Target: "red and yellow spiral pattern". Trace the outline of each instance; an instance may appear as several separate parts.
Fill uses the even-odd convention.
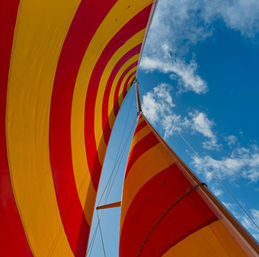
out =
[[[141,47],[154,0],[0,0],[0,7],[0,88],[0,247],[0,255],[4,257],[45,256],[85,256],[90,227],[101,170],[107,145],[115,118],[121,104],[135,77]]]

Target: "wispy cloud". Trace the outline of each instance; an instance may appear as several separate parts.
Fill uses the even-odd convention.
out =
[[[211,150],[219,150],[221,146],[218,144],[216,135],[213,130],[214,122],[210,120],[204,112],[200,112],[196,110],[190,112],[185,116],[177,114],[174,110],[175,104],[173,103],[173,99],[171,95],[171,91],[172,87],[168,84],[162,83],[154,88],[152,91],[146,93],[143,97],[143,104],[142,108],[144,113],[151,122],[155,124],[160,124],[162,129],[164,130],[164,137],[166,138],[172,135],[176,132],[190,132],[193,134],[197,133],[206,139],[202,142],[202,146],[206,149]]]
[[[190,44],[195,44],[209,36],[211,33],[206,24],[202,23],[198,17],[197,13],[200,8],[200,1],[188,0],[183,0],[179,1],[175,0],[159,0],[157,7],[149,33],[146,44],[146,52],[148,56],[154,56],[161,57],[162,53],[162,49],[164,44],[168,45],[174,52],[178,51],[178,53],[184,51],[186,46]]]
[[[212,186],[211,190],[216,197],[217,195],[217,197],[222,195],[223,193],[223,191],[222,190],[218,188],[214,185],[215,186]]]
[[[184,119],[179,115],[178,115],[173,112],[173,108],[175,105],[173,101],[172,97],[170,93],[171,88],[169,84],[162,83],[154,88],[154,89],[143,96],[143,102],[142,106],[143,112],[150,121],[154,124],[159,123],[164,131],[164,137],[166,138],[174,133],[174,132],[181,131],[182,128],[187,126],[188,120]]]
[[[248,148],[240,147],[232,151],[228,157],[224,157],[220,159],[215,159],[208,155],[202,156],[204,157],[193,156],[193,164],[198,172],[203,173],[209,182],[215,175],[223,179],[227,177],[231,179],[236,179],[241,177],[245,178],[251,182],[257,182],[259,179],[259,148],[254,145]]]
[[[256,240],[259,240],[259,232],[255,225],[257,223],[257,227],[259,224],[259,210],[254,208],[245,210],[249,213],[249,215],[253,220],[254,221],[252,222],[250,218],[243,212],[237,204],[232,203],[223,201],[224,206],[232,213],[247,230],[253,235]],[[240,204],[245,208],[244,202]]]
[[[229,28],[239,31],[244,35],[249,37],[253,37],[259,30],[259,0],[238,0],[234,1],[218,0],[212,1],[205,1],[206,3],[202,12],[202,17],[207,23],[212,22],[216,19],[222,19]]]
[[[218,20],[223,21],[228,28],[233,29],[248,37],[254,37],[259,31],[259,0],[215,0],[211,1],[203,0],[159,0],[148,38],[146,49],[149,55],[157,55],[159,49],[162,50],[162,45],[165,44],[169,45],[171,49],[180,53],[190,46],[204,40],[213,34],[214,27],[213,23]]]
[[[218,150],[220,149],[220,145],[217,142],[217,138],[214,132],[213,131],[212,127],[215,125],[213,121],[209,120],[207,116],[204,112],[198,112],[196,109],[196,111],[189,113],[189,115],[191,118],[192,122],[190,123],[192,127],[193,131],[196,131],[203,135],[203,136],[207,138],[207,140],[202,143],[202,145],[205,149],[212,150]]]
[[[163,83],[154,88],[154,89],[143,96],[143,106],[142,106],[144,114],[148,117],[150,121],[154,123],[158,121],[161,115],[163,116],[167,114],[171,114],[172,112],[171,108],[175,106],[173,102],[172,98],[170,94],[170,89],[169,85]]]
[[[259,210],[255,209],[251,209],[251,213],[254,219],[256,224],[259,224]]]
[[[170,77],[176,80],[179,86],[181,91],[192,91],[199,94],[207,93],[208,89],[206,82],[199,73],[198,66],[195,60],[195,56],[191,55],[191,47],[213,35],[215,29],[214,22],[219,20],[223,21],[228,28],[238,31],[243,35],[247,37],[254,37],[259,31],[259,0],[215,0],[211,1],[203,0],[159,0],[153,20],[146,42],[140,67],[144,70],[152,72],[154,70],[171,75]],[[187,53],[192,57],[186,60]]]
[[[140,64],[141,69],[147,72],[151,72],[157,70],[161,72],[166,74],[170,74],[170,78],[177,80],[181,91],[185,92],[186,91],[192,91],[198,94],[202,94],[207,92],[208,88],[206,82],[198,75],[197,70],[197,63],[193,60],[188,64],[182,60],[178,58],[167,58],[163,60],[163,61],[157,58],[143,57]]]
[[[228,146],[234,146],[237,142],[238,141],[237,137],[233,135],[230,135],[225,137],[225,141],[227,142]]]

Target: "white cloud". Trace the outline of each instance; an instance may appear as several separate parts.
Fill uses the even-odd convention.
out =
[[[190,45],[194,45],[198,42],[202,41],[212,35],[215,28],[213,26],[213,22],[219,20],[223,21],[228,28],[236,30],[246,36],[252,37],[259,32],[259,0],[215,0],[211,1],[205,0],[159,0],[147,40],[147,45],[146,49],[149,56],[153,54],[157,55],[158,50],[162,50],[163,44],[168,44],[170,48],[179,52],[185,51]]]
[[[154,124],[159,123],[164,131],[164,137],[166,138],[174,133],[178,131],[179,132],[184,127],[188,126],[188,119],[183,119],[180,115],[176,115],[173,111],[174,104],[172,98],[170,94],[170,86],[164,83],[162,83],[154,88],[153,90],[147,93],[143,96],[143,100],[142,109],[145,116]]]
[[[256,224],[259,224],[259,210],[255,209],[251,209],[251,213]]]
[[[252,37],[259,31],[259,0],[237,0],[233,1],[219,0],[215,0],[213,1],[205,1],[206,3],[204,6],[203,15],[203,19],[207,22],[211,22],[217,19],[222,19],[229,28],[240,31],[244,35]]]
[[[220,189],[214,186],[212,186],[211,190],[215,196],[221,196],[223,193],[224,192]]]
[[[182,91],[192,91],[198,94],[202,94],[207,92],[207,85],[205,81],[197,74],[197,66],[196,62],[192,59],[191,63],[187,64],[179,58],[167,58],[163,60],[159,60],[158,58],[143,57],[140,63],[140,68],[145,71],[150,72],[157,70],[163,73],[167,74],[169,73],[171,78],[177,80],[180,87]]]
[[[258,230],[255,225],[259,226],[259,210],[255,209],[250,209],[250,215],[253,220],[253,223],[245,214],[241,214],[237,215],[237,217],[240,221],[243,226],[254,236],[256,240],[259,240],[259,235]]]
[[[221,145],[217,143],[217,140],[216,139],[213,139],[209,140],[202,142],[203,149],[204,148],[208,150],[214,150],[219,151],[221,149]]]
[[[259,225],[259,210],[257,209],[252,209],[246,211],[248,212],[250,217],[252,218],[255,223],[255,224],[251,221],[251,220],[240,208],[237,204],[226,202],[223,201],[224,206],[228,209],[243,226],[253,235],[256,240],[259,240],[259,232],[255,225],[256,224]],[[239,203],[244,207],[245,207],[244,203]]]
[[[202,24],[198,18],[197,11],[200,7],[200,1],[190,0],[159,0],[148,36],[146,43],[146,48],[148,56],[158,56],[164,45],[165,44],[169,46],[175,53],[175,50],[180,51],[184,49],[186,45],[190,44],[194,44],[210,35],[210,31]]]
[[[224,22],[228,28],[239,31],[243,35],[250,37],[255,36],[259,31],[259,0],[215,0],[211,1],[205,0],[159,0],[157,6],[146,42],[141,63],[141,68],[147,71],[152,71],[157,70],[164,73],[172,75],[171,78],[175,78],[183,91],[193,91],[199,94],[206,93],[208,89],[205,81],[199,74],[195,57],[190,54],[191,46],[195,45],[199,42],[203,41],[212,35],[215,29],[214,22],[220,20]],[[184,60],[183,56],[188,56],[187,53],[193,57],[188,60]]]
[[[198,112],[197,110],[193,112],[188,113],[191,118],[191,126],[193,130],[198,132],[208,139],[202,143],[202,145],[205,149],[212,150],[219,150],[221,146],[217,143],[217,138],[212,129],[213,126],[215,125],[213,121],[209,120],[206,114],[202,112]]]
[[[163,116],[169,113],[171,113],[171,108],[175,106],[173,102],[172,98],[169,92],[170,90],[170,86],[166,84],[163,83],[154,88],[154,89],[143,96],[143,104],[142,108],[144,113],[148,118],[151,122],[156,122],[159,120],[160,116]]]
[[[227,142],[228,146],[234,146],[237,142],[238,141],[237,137],[233,135],[230,135],[225,137],[225,141]]]
[[[255,182],[259,180],[259,148],[256,146],[252,146],[248,148],[237,148],[231,152],[230,156],[219,159],[215,159],[208,155],[201,157],[193,156],[193,163],[198,172],[203,173],[208,181],[209,181],[216,175],[223,179],[227,177],[231,179],[236,179],[240,177],[245,178],[251,182]]]
[[[159,123],[164,131],[164,137],[166,138],[175,133],[176,132],[182,132],[183,128],[185,131],[189,130],[193,133],[197,132],[207,139],[201,143],[203,147],[210,150],[218,150],[220,146],[217,141],[217,138],[212,129],[214,122],[208,119],[207,115],[205,113],[197,111],[189,112],[188,116],[184,117],[181,115],[176,114],[173,110],[175,106],[171,94],[170,95],[171,86],[163,83],[154,88],[152,91],[146,93],[143,97],[143,104],[142,106],[143,112],[150,121],[155,124]]]
[[[214,124],[214,122],[210,121],[205,113],[196,111],[188,114],[191,116],[193,123],[193,128],[200,133],[204,135],[204,136],[213,139],[211,138],[215,138],[215,136],[212,131],[212,127]]]
[[[230,211],[236,216],[237,214],[235,210],[235,208],[236,206],[232,203],[227,202],[223,201],[222,200],[222,204]]]

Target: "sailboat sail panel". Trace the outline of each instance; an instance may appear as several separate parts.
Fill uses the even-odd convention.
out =
[[[133,138],[127,165],[124,183],[121,212],[120,245],[120,257],[150,256],[155,257],[161,256],[188,257],[202,256],[225,257],[258,256],[258,247],[255,242],[229,214],[225,215],[226,211],[222,205],[219,209],[214,201],[207,194],[206,185],[200,182],[168,147],[146,120],[144,116],[140,116]]]
[[[1,256],[43,256],[85,256],[95,199],[105,153],[113,124],[121,104],[135,77],[140,52],[152,7],[152,0],[28,0],[5,1],[0,3],[0,29],[1,33],[0,50],[0,158],[0,242]]]

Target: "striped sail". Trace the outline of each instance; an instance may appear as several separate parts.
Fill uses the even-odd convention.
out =
[[[115,118],[126,94],[134,80],[142,44],[152,7],[152,0],[0,0],[0,7],[0,188],[0,257],[58,256],[67,257],[75,256],[80,257],[85,255],[98,185],[106,149]]]
[[[256,242],[237,222],[207,189],[205,184],[201,183],[167,145],[141,114],[138,121],[132,142],[125,175],[121,209],[120,247],[119,252],[119,257],[198,257],[231,257],[258,256],[259,250]]]

